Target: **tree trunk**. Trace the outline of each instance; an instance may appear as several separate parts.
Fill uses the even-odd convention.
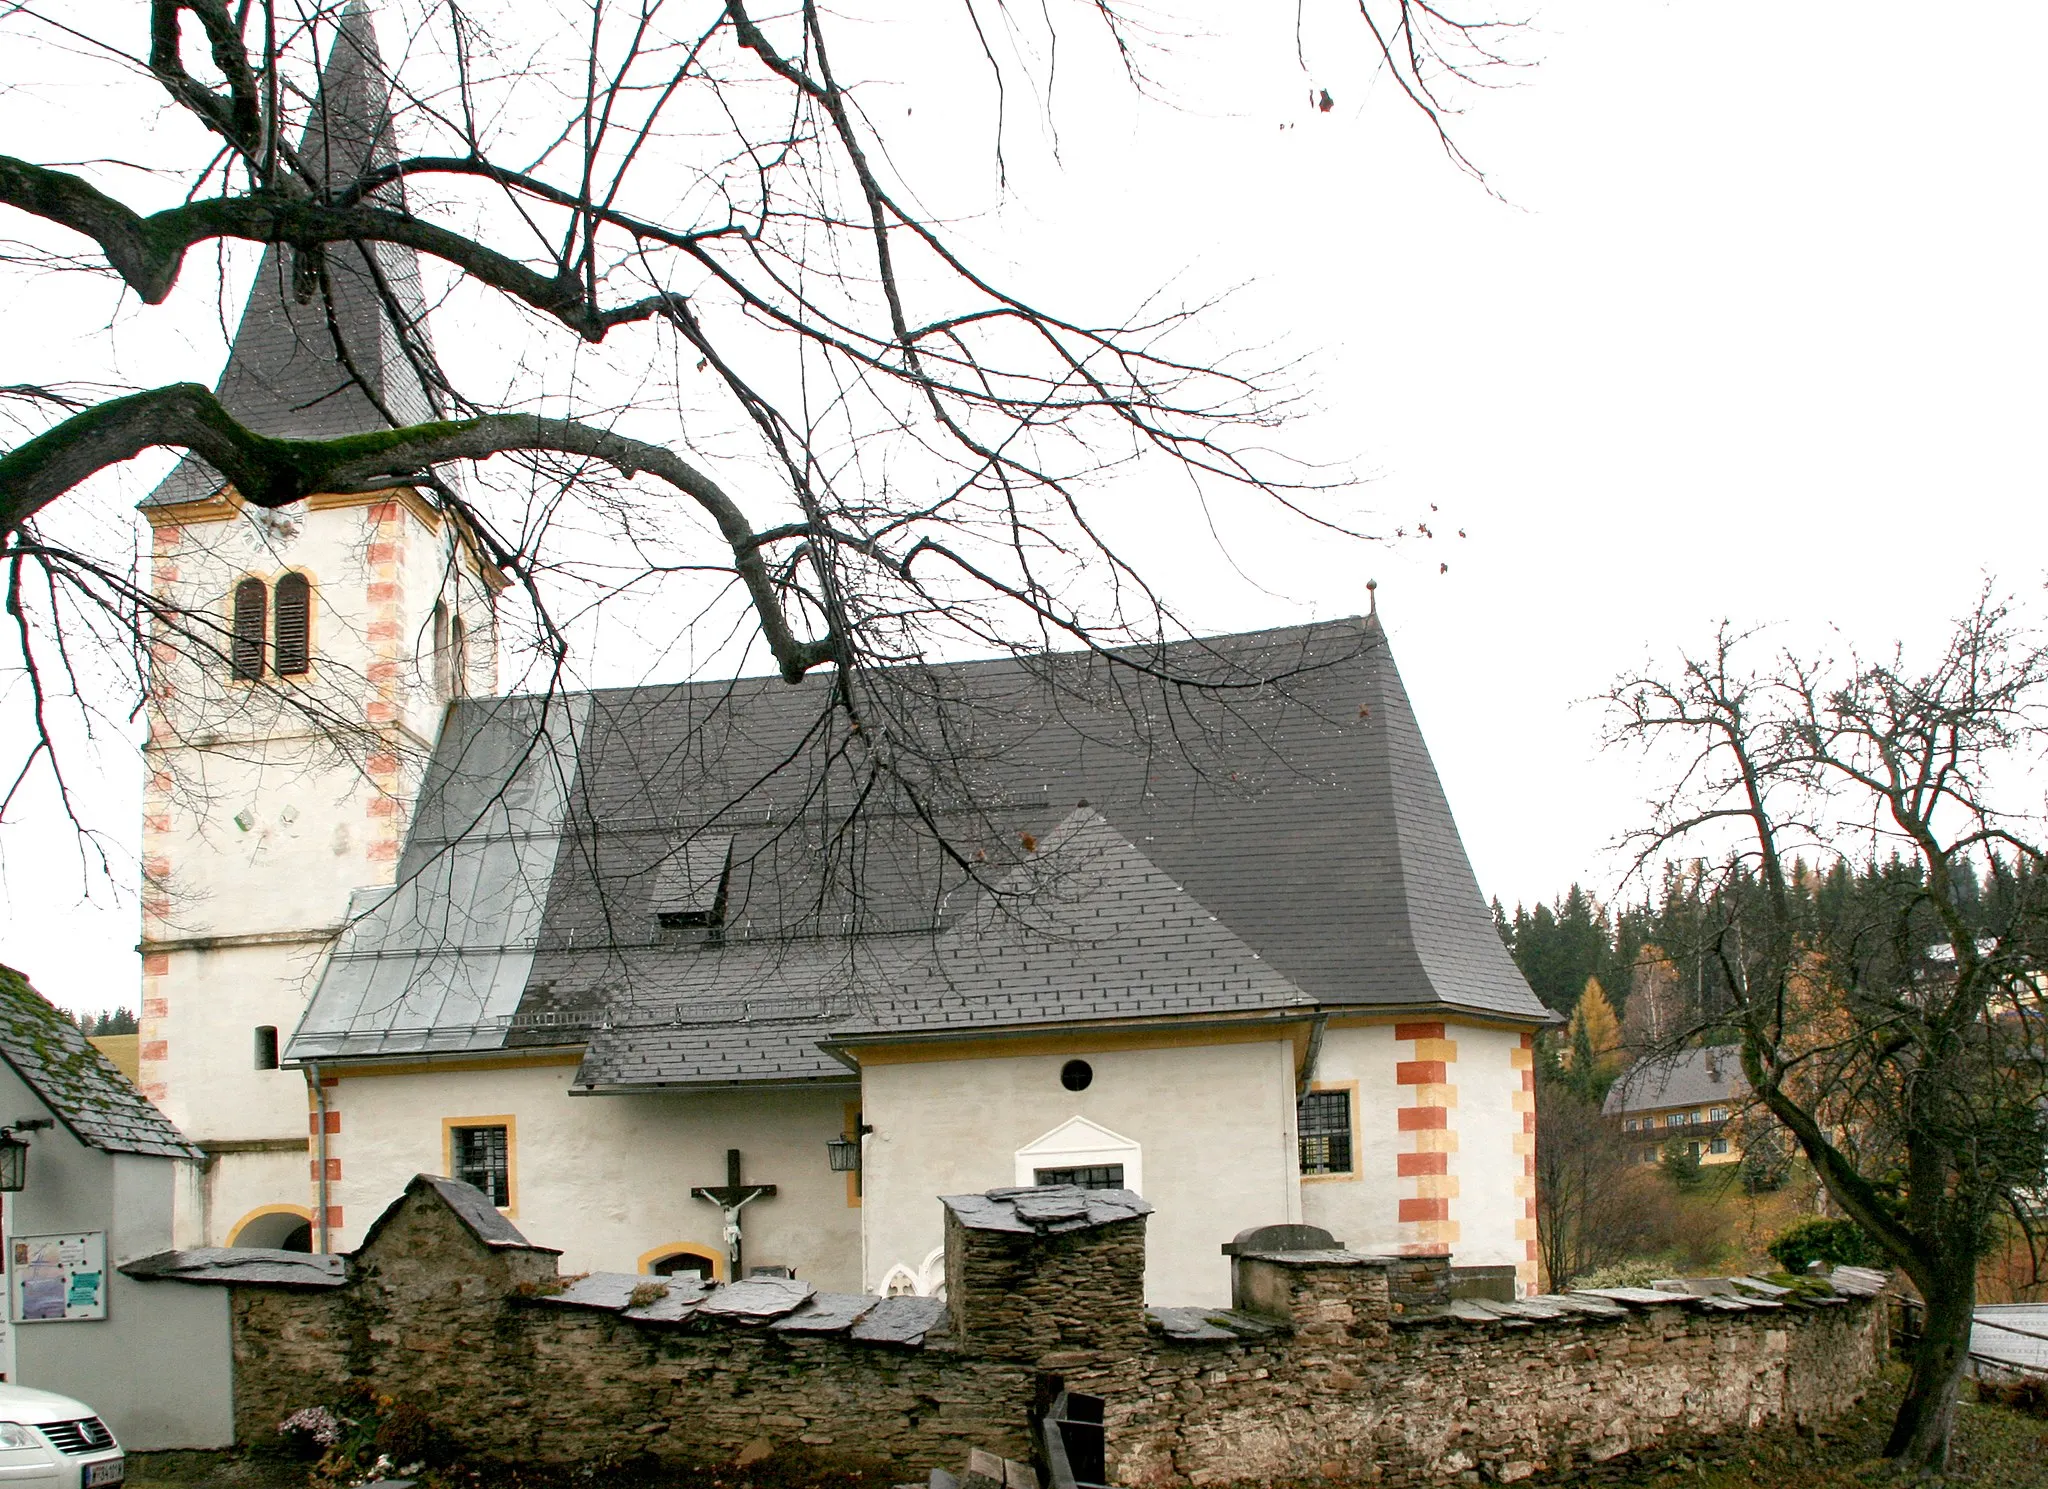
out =
[[[1962,1375],[1967,1359],[1975,1302],[1975,1278],[1973,1262],[1964,1258],[1927,1281],[1933,1285],[1924,1287],[1923,1331],[1913,1358],[1909,1383],[1885,1451],[1902,1470],[1924,1475],[1937,1475],[1946,1471]]]

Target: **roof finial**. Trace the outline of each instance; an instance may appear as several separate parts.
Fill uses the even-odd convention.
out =
[[[1366,586],[1369,602],[1369,613],[1376,616],[1376,594],[1377,584],[1376,579],[1368,579]]]

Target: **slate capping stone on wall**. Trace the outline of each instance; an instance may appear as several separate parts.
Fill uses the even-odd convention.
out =
[[[818,1293],[797,1279],[752,1279],[728,1286],[612,1273],[559,1277],[555,1253],[484,1234],[453,1182],[422,1177],[386,1212],[337,1285],[293,1286],[260,1261],[138,1269],[141,1276],[231,1287],[238,1436],[249,1445],[273,1438],[286,1415],[364,1387],[418,1405],[471,1460],[567,1467],[651,1461],[713,1467],[764,1439],[887,1466],[905,1480],[978,1449],[1016,1460],[1030,1456],[1029,1412],[1048,1381],[1104,1400],[1110,1482],[1132,1487],[1343,1478],[1399,1489],[1481,1476],[1495,1483],[1777,1421],[1809,1424],[1856,1400],[1884,1356],[1883,1274],[1840,1271],[1837,1291],[1812,1296],[1749,1279],[1671,1279],[1658,1289],[1600,1289],[1503,1301],[1451,1297],[1443,1259],[1371,1257],[1333,1245],[1238,1254],[1232,1266],[1256,1280],[1257,1308],[1147,1308],[1142,1299],[1147,1206],[1134,1195],[1049,1188],[945,1199],[948,1298]],[[1396,1302],[1397,1278],[1418,1302]]]

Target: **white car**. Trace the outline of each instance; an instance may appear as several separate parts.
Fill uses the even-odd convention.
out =
[[[51,1489],[100,1489],[121,1484],[125,1476],[124,1455],[111,1430],[82,1402],[53,1393],[0,1383],[0,1489],[19,1484]]]

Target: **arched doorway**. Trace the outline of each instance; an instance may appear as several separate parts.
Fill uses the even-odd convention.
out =
[[[270,1206],[257,1209],[244,1216],[229,1233],[227,1245],[308,1253],[312,1251],[311,1216],[304,1208],[292,1206]]]
[[[673,1243],[644,1254],[639,1260],[639,1269],[643,1274],[657,1276],[694,1276],[711,1283],[719,1280],[721,1269],[720,1258],[709,1249],[688,1243]]]

